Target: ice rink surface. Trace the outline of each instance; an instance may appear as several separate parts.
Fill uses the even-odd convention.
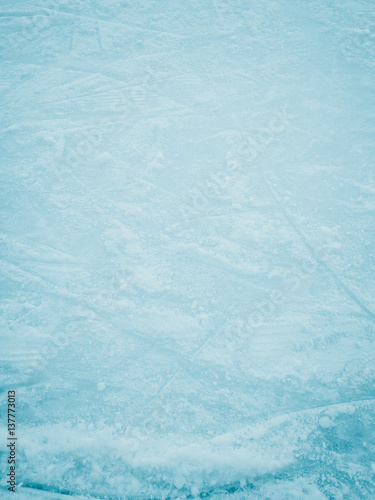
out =
[[[374,267],[375,215],[374,139],[375,5],[371,0],[149,0],[123,1],[101,0],[2,0],[0,7],[1,276],[1,470],[6,469],[6,392],[17,390],[18,499],[194,499],[375,499],[374,377],[375,275]],[[2,473],[0,495],[6,495],[5,477]]]

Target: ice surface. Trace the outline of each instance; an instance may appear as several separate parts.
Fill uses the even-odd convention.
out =
[[[375,117],[374,94],[375,46],[374,3],[370,0],[184,0],[121,0],[2,0],[0,8],[1,192],[3,211],[1,230],[1,416],[0,429],[1,469],[6,471],[6,392],[17,389],[18,498],[180,499],[184,498],[281,499],[375,499],[374,380],[374,218],[375,210],[374,143]],[[0,496],[7,495],[5,477],[2,473]]]

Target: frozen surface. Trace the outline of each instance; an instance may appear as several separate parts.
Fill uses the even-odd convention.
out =
[[[263,499],[375,499],[374,376],[375,107],[374,102],[375,45],[374,4],[372,0],[169,0],[150,1],[81,0],[2,0],[0,8],[1,59],[0,78],[1,201],[3,209],[1,229],[1,452],[6,439],[6,390],[16,388],[18,401],[18,474],[20,499],[97,498],[122,499],[202,498]],[[2,474],[0,496],[6,491]]]

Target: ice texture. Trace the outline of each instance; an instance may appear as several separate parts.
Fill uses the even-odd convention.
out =
[[[17,499],[24,499],[255,499],[375,499],[374,369],[375,115],[375,4],[371,0],[1,0],[0,11],[0,91],[1,217],[0,468],[6,471],[7,390],[17,390]],[[8,496],[5,474],[1,475],[0,498]]]

